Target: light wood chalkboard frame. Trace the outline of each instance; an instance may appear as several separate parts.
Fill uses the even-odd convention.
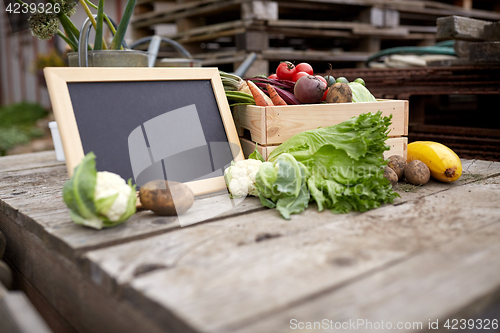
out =
[[[46,81],[53,110],[58,126],[65,155],[68,174],[71,178],[74,169],[81,161],[84,156],[84,151],[76,120],[68,87],[68,83],[77,82],[122,82],[145,81],[190,80],[210,80],[234,161],[239,161],[244,159],[239,139],[229,105],[226,98],[222,82],[217,68],[145,68],[141,67],[129,68],[82,68],[78,67],[62,68],[48,68],[44,69]],[[185,183],[193,190],[195,196],[219,191],[226,189],[224,178],[221,176],[212,178]],[[186,92],[187,100],[192,92]]]

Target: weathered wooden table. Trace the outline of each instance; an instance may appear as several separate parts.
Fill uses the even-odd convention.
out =
[[[449,323],[450,328],[464,326],[460,319],[475,319],[474,328],[489,321],[490,333],[499,315],[500,285],[500,163],[471,160],[463,160],[465,174],[454,184],[432,182],[416,188],[397,187],[401,197],[395,203],[368,212],[335,215],[328,211],[319,214],[314,206],[289,221],[283,220],[276,211],[263,208],[256,198],[250,198],[221,216],[195,225],[180,227],[175,218],[154,216],[148,211],[139,212],[123,225],[98,232],[72,223],[61,197],[61,189],[68,176],[64,164],[56,161],[54,151],[0,158],[0,229],[7,237],[6,259],[15,269],[18,288],[23,289],[56,332],[287,332],[292,330],[315,331],[415,331]],[[215,208],[220,195],[200,199],[193,208],[203,212]]]

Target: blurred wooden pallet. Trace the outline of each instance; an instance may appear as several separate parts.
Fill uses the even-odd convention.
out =
[[[500,161],[500,125],[495,121],[497,106],[500,102],[500,65],[470,65],[464,66],[442,67],[398,68],[341,69],[334,70],[329,73],[335,77],[344,76],[351,81],[359,77],[365,80],[367,88],[378,98],[405,99],[409,100],[409,142],[420,140],[436,141],[447,145],[463,158],[476,158],[496,161]]]
[[[343,67],[360,65],[370,55],[386,47],[432,45],[436,40],[436,19],[441,16],[452,15],[460,15],[488,20],[500,20],[500,12],[473,9],[467,10],[461,7],[435,1],[399,0],[308,0],[283,1],[231,0],[165,1],[140,0],[132,24],[136,37],[155,33],[156,27],[167,24],[175,25],[175,32],[164,35],[181,43],[197,58],[202,59],[204,65],[230,65],[229,59],[234,59],[233,66],[237,66],[242,52],[257,52],[259,57],[249,74],[269,73],[270,63],[276,63],[283,60],[312,61],[327,63],[343,63]]]
[[[500,94],[500,65],[494,66],[468,65],[470,66],[438,67],[399,68],[340,69],[328,72],[335,77],[343,76],[351,81],[359,77],[364,79],[368,88],[376,98],[380,98],[403,99],[408,100],[411,96],[422,95],[474,94]]]
[[[440,40],[455,40],[455,51],[462,61],[467,61],[471,63],[496,64],[500,64],[500,22],[492,22],[459,16],[450,16],[446,17],[438,18],[437,23],[437,38]]]

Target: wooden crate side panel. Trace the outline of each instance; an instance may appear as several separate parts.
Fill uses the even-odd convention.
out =
[[[255,148],[266,160],[268,155],[264,155],[267,153],[267,147],[259,144],[258,143],[256,147],[256,143],[244,138],[240,138],[240,142],[243,152],[245,158],[248,158],[249,155],[254,152]]]
[[[388,159],[387,158],[393,155],[398,155],[402,156],[406,161],[407,155],[407,151],[408,137],[393,137],[387,139],[386,143],[390,146],[390,150],[386,151],[384,154],[384,158]],[[256,143],[246,139],[240,138],[241,145],[246,159],[256,148]],[[260,154],[267,160],[272,151],[280,145],[264,146],[257,143],[257,149]]]
[[[409,100],[404,100],[404,136],[408,136],[409,118]]]
[[[233,107],[233,116],[237,130],[239,135],[243,135],[242,134],[244,130],[248,130],[251,136],[251,140],[263,144],[267,144],[265,131],[266,127],[265,107],[249,106],[240,105]]]
[[[279,144],[289,139],[294,135],[307,130],[334,125],[340,123],[360,114],[368,112],[376,113],[380,110],[384,116],[393,115],[389,136],[393,137],[405,135],[407,131],[407,112],[405,112],[405,101],[394,100],[396,101],[382,101],[374,103],[347,103],[308,105],[278,107],[266,107],[267,131],[267,145]]]

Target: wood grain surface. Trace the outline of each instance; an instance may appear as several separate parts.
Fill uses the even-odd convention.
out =
[[[500,230],[500,163],[475,160],[462,160],[464,173],[458,181],[448,184],[433,181],[418,187],[400,183],[394,189],[402,196],[393,203],[365,213],[333,214],[329,211],[319,212],[314,204],[289,221],[282,219],[276,211],[263,208],[257,198],[248,198],[228,211],[216,213],[224,203],[225,195],[214,195],[198,198],[192,214],[206,218],[203,222],[181,228],[178,218],[156,216],[147,211],[141,211],[119,227],[98,231],[73,224],[61,197],[62,186],[68,178],[64,164],[55,161],[54,153],[39,153],[0,159],[0,229],[7,238],[6,259],[14,269],[20,286],[55,331],[68,332],[245,332],[281,332],[290,330],[290,320],[313,322],[328,319],[334,322],[362,319],[373,322],[422,322],[424,326],[431,320],[443,323],[446,318],[474,318],[482,309],[500,300],[499,234]],[[371,331],[361,326],[360,331]]]
[[[332,103],[309,105],[294,105],[265,107],[251,106],[233,106],[233,112],[236,126],[249,131],[252,141],[265,145],[275,145],[283,143],[294,135],[308,130],[335,125],[366,112],[376,113],[381,110],[383,116],[392,115],[389,137],[396,137],[408,134],[408,101],[400,100],[385,100],[377,102],[342,103]]]

